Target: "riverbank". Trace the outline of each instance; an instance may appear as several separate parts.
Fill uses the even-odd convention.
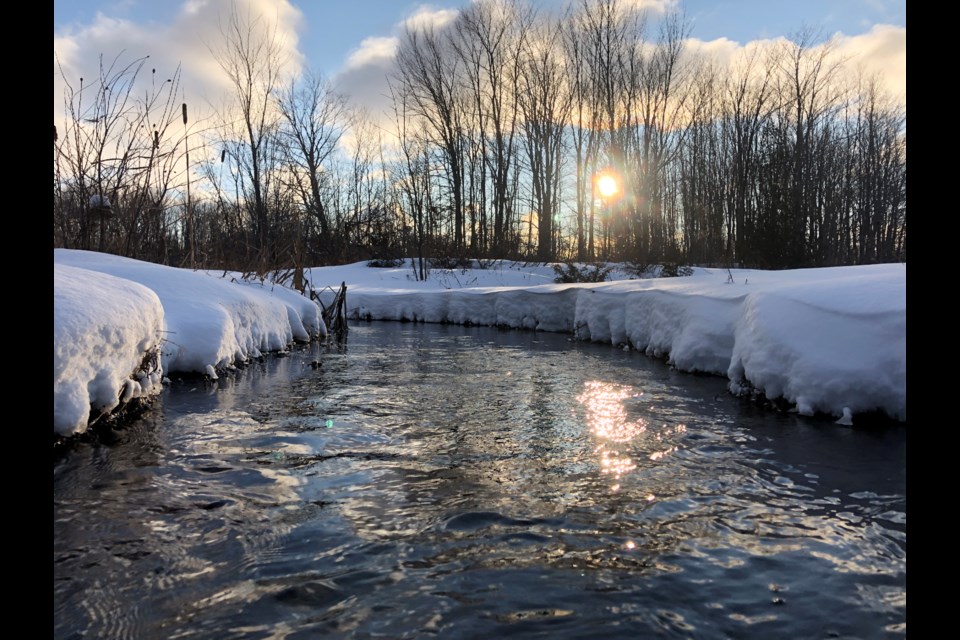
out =
[[[316,290],[348,284],[347,311],[350,318],[470,324],[571,333],[580,339],[607,343],[665,359],[680,370],[726,376],[731,393],[759,395],[788,404],[801,414],[826,413],[849,425],[856,415],[877,412],[896,420],[906,421],[906,265],[897,264],[784,271],[697,269],[688,277],[633,279],[622,267],[612,270],[613,282],[555,285],[552,266],[506,262],[474,263],[473,268],[432,269],[427,279],[419,281],[409,261],[394,268],[371,268],[364,263],[308,270],[307,277]],[[242,281],[234,274],[190,271],[92,252],[54,250],[54,432],[63,436],[83,432],[91,420],[111,412],[125,401],[157,394],[165,372],[201,373],[210,376],[269,351],[327,334],[317,304],[294,291],[267,281]]]
[[[726,376],[734,394],[753,394],[792,405],[800,414],[826,413],[849,425],[855,415],[879,412],[895,420],[906,421],[906,264],[893,264],[776,271],[695,268],[689,277],[631,279],[626,271],[614,270],[615,282],[551,285],[553,270],[550,266],[495,262],[482,269],[434,269],[426,280],[416,281],[410,263],[392,269],[369,268],[363,263],[310,270],[309,276],[315,288],[347,282],[348,316],[357,319],[442,322],[569,332],[581,339],[608,343],[663,358],[681,370]]]
[[[64,436],[85,432],[90,422],[110,413],[129,400],[148,398],[160,392],[162,377],[168,373],[201,373],[215,379],[219,372],[270,351],[282,350],[295,341],[307,341],[327,334],[317,305],[293,290],[266,282],[240,280],[235,274],[220,274],[180,269],[100,253],[59,249],[54,251],[54,433]]]

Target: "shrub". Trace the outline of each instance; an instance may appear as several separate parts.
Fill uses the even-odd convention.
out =
[[[553,269],[557,275],[553,280],[558,283],[592,283],[605,281],[614,268],[601,263],[596,263],[584,264],[580,266],[572,262],[568,262],[563,264],[554,264]]]
[[[404,260],[401,258],[375,258],[367,262],[367,266],[373,268],[395,268],[403,266]]]
[[[660,277],[684,277],[693,275],[693,267],[686,265],[682,265],[678,263],[665,262],[662,266],[660,272]]]
[[[460,257],[447,256],[447,257],[432,258],[428,260],[428,262],[431,268],[452,270],[459,269],[469,269],[473,268],[473,262],[471,259]]]
[[[639,262],[625,261],[621,267],[622,271],[628,274],[632,279],[650,277],[651,265],[645,262]]]

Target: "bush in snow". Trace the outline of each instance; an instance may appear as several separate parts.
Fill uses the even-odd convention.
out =
[[[622,264],[620,268],[625,273],[629,275],[631,279],[642,279],[648,277],[652,266],[648,262],[628,261]]]
[[[403,266],[404,260],[401,258],[376,258],[367,262],[367,266],[373,268],[395,268]]]
[[[681,277],[692,276],[694,272],[691,266],[667,262],[662,265],[660,271],[660,277]]]
[[[579,266],[571,262],[563,264],[554,264],[553,269],[556,274],[553,282],[562,283],[589,283],[604,282],[612,271],[613,267],[600,263],[583,264]]]
[[[431,268],[452,270],[459,269],[467,270],[468,269],[473,268],[473,261],[467,258],[448,256],[444,257],[434,258],[427,260]]]

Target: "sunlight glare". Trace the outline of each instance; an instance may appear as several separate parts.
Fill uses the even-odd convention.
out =
[[[602,197],[609,198],[618,192],[618,187],[616,179],[609,175],[603,175],[598,178],[597,186]]]
[[[640,396],[631,387],[594,381],[584,383],[584,390],[576,399],[586,410],[586,423],[600,442],[596,448],[599,459],[601,473],[610,475],[618,479],[636,469],[636,464],[627,451],[622,451],[637,437],[647,431],[647,421],[642,418],[629,421],[624,402],[627,398]],[[620,489],[618,483],[612,491]]]
[[[626,443],[647,430],[647,421],[641,418],[633,421],[628,420],[623,400],[640,395],[633,393],[629,387],[594,381],[585,382],[585,391],[576,398],[586,408],[588,425],[595,434],[602,439],[617,443]]]

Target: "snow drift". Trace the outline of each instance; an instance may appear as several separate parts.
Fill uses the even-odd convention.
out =
[[[162,368],[131,378],[140,367],[147,353],[159,346],[163,329],[163,308],[157,294],[142,285],[108,275],[54,263],[54,431],[62,436],[86,430],[92,409],[96,417],[114,410],[122,401],[154,394],[160,390]]]
[[[281,350],[294,341],[305,341],[327,334],[317,305],[297,292],[269,282],[246,282],[231,274],[217,274],[170,267],[94,252],[58,249],[54,251],[54,341],[55,363],[54,431],[64,436],[86,430],[91,405],[97,411],[112,411],[124,397],[124,386],[149,349],[160,345],[160,372],[204,372],[215,377],[217,370],[260,356],[264,352]],[[144,395],[160,392],[158,384],[149,384],[134,392]]]
[[[840,416],[879,410],[897,420],[906,421],[906,264],[895,264],[779,271],[696,269],[693,276],[585,284],[505,286],[481,286],[491,282],[523,279],[528,283],[547,277],[541,272],[504,276],[510,269],[445,271],[424,282],[410,280],[410,269],[370,269],[361,264],[313,269],[310,275],[315,287],[346,281],[348,313],[354,319],[399,320],[472,324],[574,333],[578,338],[632,347],[654,357],[664,357],[678,369],[728,376],[733,393],[760,393],[792,403],[802,415],[820,412]],[[452,289],[452,282],[471,284]]]

